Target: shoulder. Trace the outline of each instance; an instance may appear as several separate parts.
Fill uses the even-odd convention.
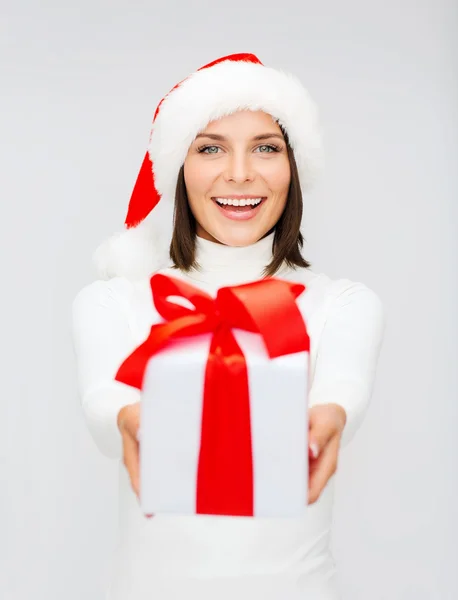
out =
[[[354,306],[355,310],[359,310],[362,317],[366,313],[378,318],[384,321],[384,306],[380,297],[374,290],[364,283],[360,281],[356,281],[344,278],[331,280],[328,292],[330,306],[330,310],[336,310],[348,306]]]
[[[123,277],[115,277],[108,280],[98,279],[86,285],[78,291],[73,300],[72,305],[73,312],[79,311],[96,307],[104,306],[108,308],[113,307],[127,307],[130,303],[138,285],[137,283]]]
[[[354,306],[356,310],[360,309],[369,313],[384,321],[384,306],[380,297],[374,290],[364,283],[346,278],[331,278],[327,274],[320,272],[315,272],[309,269],[292,269],[282,275],[284,278],[302,283],[306,286],[306,292],[304,298],[312,299],[314,304],[319,306],[326,313],[332,313],[341,307],[348,306]]]

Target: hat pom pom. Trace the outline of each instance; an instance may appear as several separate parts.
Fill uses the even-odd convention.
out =
[[[171,223],[171,217],[158,223],[159,214],[150,214],[148,218],[136,226],[114,234],[106,240],[98,247],[93,255],[93,261],[98,277],[102,279],[108,279],[118,276],[134,280],[138,280],[150,276],[155,272],[171,264],[169,256],[169,247],[171,236],[171,227],[165,223]],[[161,209],[152,213],[163,212],[166,207],[161,205]]]

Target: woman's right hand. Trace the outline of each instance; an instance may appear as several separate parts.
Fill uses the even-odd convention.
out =
[[[139,402],[122,407],[118,413],[117,420],[118,427],[122,435],[123,447],[123,462],[129,474],[131,485],[138,498],[139,494],[139,445],[138,434],[140,423],[140,402]]]
[[[139,464],[139,440],[138,436],[140,424],[140,402],[139,402],[122,407],[118,413],[117,420],[118,427],[122,436],[123,444],[123,462],[129,474],[131,485],[135,494],[139,498],[140,473]],[[150,518],[153,515],[145,515]]]

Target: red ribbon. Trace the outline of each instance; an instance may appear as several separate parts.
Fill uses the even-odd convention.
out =
[[[237,286],[220,288],[215,298],[183,281],[156,273],[150,281],[154,304],[164,322],[152,325],[149,336],[120,366],[114,379],[142,390],[143,377],[149,360],[172,340],[208,333],[212,336],[205,374],[201,437],[196,498],[196,513],[201,514],[252,516],[254,511],[253,468],[248,375],[245,357],[232,332],[233,328],[259,333],[262,337],[269,357],[272,358],[309,350],[310,344],[306,326],[295,300],[306,289],[304,285],[271,278]],[[190,302],[194,309],[186,307],[169,299],[173,296],[180,297]]]

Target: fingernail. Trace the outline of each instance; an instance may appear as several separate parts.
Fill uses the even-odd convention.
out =
[[[312,442],[311,444],[310,442],[310,447],[312,454],[313,458],[317,458],[319,451],[318,446],[316,442]]]

